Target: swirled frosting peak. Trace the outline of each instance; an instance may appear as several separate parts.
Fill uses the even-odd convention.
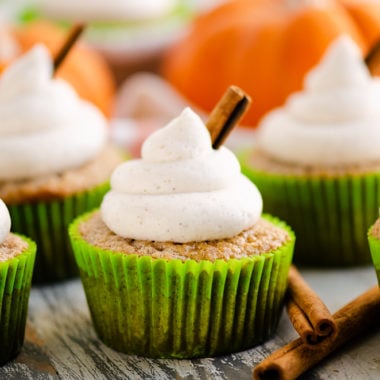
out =
[[[111,178],[111,191],[105,196],[101,208],[103,221],[116,234],[123,237],[140,240],[169,241],[183,243],[187,242],[219,239],[231,237],[252,226],[260,217],[262,209],[262,198],[256,187],[245,177],[241,174],[239,164],[232,152],[223,147],[216,150],[212,148],[209,132],[199,117],[187,107],[180,116],[161,129],[152,134],[144,143],[142,149],[142,158],[125,162],[116,169]]]
[[[100,112],[91,104],[80,99],[69,84],[62,80],[53,78],[53,71],[52,60],[46,48],[42,45],[38,45],[21,57],[3,73],[0,79],[0,180],[11,180],[29,178],[37,176],[60,172],[66,169],[79,166],[96,156],[103,148],[106,141],[106,121]]]
[[[11,225],[11,221],[9,212],[6,206],[2,200],[0,198],[0,244],[4,241],[10,232]]]
[[[342,36],[331,44],[321,61],[306,77],[303,91],[290,96],[284,106],[269,113],[263,120],[259,128],[258,145],[264,151],[279,160],[298,164],[327,166],[354,165],[380,160],[380,130],[378,126],[380,119],[380,80],[371,76],[363,60],[360,50],[348,36]]]

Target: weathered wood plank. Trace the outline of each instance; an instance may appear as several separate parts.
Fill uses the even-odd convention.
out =
[[[107,347],[97,338],[92,326],[83,290],[79,279],[61,284],[33,289],[31,294],[26,341],[21,355],[15,360],[0,368],[0,379],[35,379],[39,380],[52,379],[151,379],[160,380],[179,379],[219,379],[223,380],[234,379],[251,379],[253,367],[271,352],[297,336],[285,315],[281,318],[279,328],[273,339],[251,350],[222,357],[192,360],[155,360],[121,354]],[[380,375],[380,358],[379,353],[380,329],[380,328],[347,347],[304,376],[304,379],[378,379]],[[335,311],[344,304],[376,283],[375,275],[372,267],[337,271],[302,271],[305,277],[316,291],[323,297],[331,311]]]
[[[54,379],[58,379],[57,373],[46,353],[45,349],[45,345],[44,341],[40,338],[34,328],[28,323],[26,327],[25,336],[25,342],[22,351],[15,360],[16,363],[24,364],[26,366],[36,374],[43,375],[48,378]]]

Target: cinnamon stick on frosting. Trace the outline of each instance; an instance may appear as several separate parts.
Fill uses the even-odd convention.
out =
[[[68,35],[65,41],[55,57],[54,62],[54,73],[56,73],[58,69],[78,39],[81,35],[84,30],[85,26],[85,24],[79,23],[73,26]]]
[[[369,71],[373,74],[376,72],[376,68],[379,67],[380,63],[380,40],[377,40],[367,53],[364,59],[364,61],[367,66]]]
[[[336,324],[331,314],[324,303],[305,281],[295,266],[291,266],[288,277],[288,287],[286,303],[288,315],[295,329],[298,333],[305,344],[312,347],[317,347],[327,339],[334,339],[337,331]]]
[[[247,110],[251,102],[250,98],[243,90],[236,86],[230,86],[210,114],[209,118],[206,125],[210,133],[214,149],[218,149],[223,143],[233,128],[243,116]]]
[[[376,285],[343,307],[333,315],[337,329],[337,334],[335,339],[330,339],[317,350],[304,343],[302,338],[297,339],[276,351],[255,367],[253,374],[254,380],[276,380],[291,380],[295,379],[314,366],[324,358],[351,340],[373,327],[377,326],[380,315],[380,291],[378,286]]]

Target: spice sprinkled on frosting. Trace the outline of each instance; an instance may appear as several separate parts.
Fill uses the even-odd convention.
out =
[[[258,148],[275,159],[292,164],[324,166],[360,165],[380,161],[380,130],[378,126],[380,118],[380,79],[372,77],[363,60],[360,50],[348,36],[342,36],[332,43],[319,64],[306,76],[304,90],[289,97],[287,103],[282,107],[271,112],[262,120],[259,130],[257,144]]]
[[[152,134],[143,144],[141,159],[125,162],[116,169],[111,178],[111,190],[104,198],[101,209],[103,220],[110,230],[120,236],[131,239],[178,242],[178,243],[229,238],[254,225],[260,217],[262,209],[262,199],[258,190],[240,171],[240,166],[234,154],[224,147],[212,149],[210,135],[202,120],[188,107],[180,116],[161,129]]]
[[[10,233],[11,223],[10,215],[8,210],[6,206],[2,200],[0,198],[0,244],[2,244]]]
[[[71,86],[66,82],[60,79],[53,78],[53,63],[48,51],[43,45],[37,45],[7,68],[0,79],[0,180],[17,180],[55,173],[78,167],[96,157],[104,148],[107,138],[107,130],[106,121],[98,109],[91,104],[79,98]]]

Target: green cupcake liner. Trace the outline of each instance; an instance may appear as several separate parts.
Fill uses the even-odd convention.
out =
[[[24,339],[29,297],[31,285],[33,269],[36,253],[36,244],[27,238],[19,236],[28,243],[28,248],[21,254],[9,260],[0,263],[0,365],[2,365],[17,355],[21,349]]]
[[[108,251],[92,246],[83,239],[78,231],[78,225],[92,214],[88,214],[77,219],[69,228],[69,233],[85,291],[95,330],[102,341],[110,347],[125,353],[157,358],[186,358],[215,356],[247,349],[267,339],[274,332],[277,325],[287,284],[287,276],[292,257],[294,242],[294,235],[286,225],[278,220],[267,216],[268,220],[289,232],[291,240],[282,247],[273,252],[238,260],[197,261],[191,260],[182,261],[177,259],[167,260]]]
[[[28,236],[36,242],[38,248],[34,273],[33,278],[33,283],[43,283],[63,280],[78,275],[78,271],[73,254],[67,231],[69,224],[78,216],[95,208],[99,207],[104,195],[109,189],[109,181],[89,190],[55,200],[9,205],[8,206],[12,221],[12,231]]]
[[[374,236],[373,237],[372,230],[373,226],[369,229],[368,236],[368,241],[371,254],[373,263],[375,268],[379,284],[380,286],[380,240]]]
[[[243,173],[254,182],[262,194],[265,212],[274,214],[289,224],[294,230],[297,237],[297,242],[295,246],[294,260],[297,264],[309,266],[328,267],[363,265],[372,262],[367,241],[367,231],[377,216],[380,199],[380,173],[361,175],[348,175],[334,178],[324,177],[309,177],[264,173],[245,164],[246,157],[241,160]]]

